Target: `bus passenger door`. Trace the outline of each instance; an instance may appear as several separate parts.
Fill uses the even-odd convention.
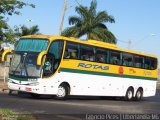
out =
[[[63,46],[63,42],[59,40],[52,42],[50,47],[46,56],[46,58],[43,69],[43,77],[48,77],[52,75],[56,72],[58,68],[62,57],[61,58],[62,54]]]

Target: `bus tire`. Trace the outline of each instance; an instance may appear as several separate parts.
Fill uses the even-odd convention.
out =
[[[30,93],[31,97],[35,99],[39,99],[40,98],[40,94]]]
[[[69,87],[67,85],[63,84],[59,86],[58,89],[56,96],[56,99],[61,100],[65,100],[67,97],[69,93]]]
[[[127,101],[132,101],[133,99],[133,97],[134,93],[133,88],[129,87],[131,88],[128,88],[126,92],[125,99]]]
[[[142,99],[143,95],[143,90],[140,88],[138,88],[138,89],[135,96],[135,101],[140,101]]]

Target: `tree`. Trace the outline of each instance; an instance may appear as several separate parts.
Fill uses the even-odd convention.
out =
[[[18,35],[13,32],[15,31],[10,28],[8,28],[7,31],[6,30],[4,34],[3,32],[3,40],[7,43],[15,44],[16,43],[15,39],[17,36]]]
[[[29,28],[24,25],[22,26],[20,32],[21,30],[20,35],[20,36],[31,35],[41,34],[39,32],[39,30],[38,25],[33,26]]]
[[[106,42],[113,43],[115,44],[116,43],[116,39],[114,35],[109,31],[107,27],[104,23],[107,22],[114,23],[115,21],[113,17],[113,16],[108,15],[106,11],[96,12],[97,4],[96,0],[92,0],[90,7],[90,8],[81,5],[76,7],[75,10],[79,15],[80,16],[73,16],[69,17],[69,25],[74,25],[72,26],[67,28],[63,31],[61,35],[63,36],[72,37],[76,37],[78,38],[82,36],[87,35],[87,39],[93,39]]]
[[[26,6],[31,6],[32,8],[36,7],[32,4],[30,4],[20,1],[22,0],[0,0],[0,36],[4,36],[0,38],[4,38],[7,40],[9,36],[9,39],[13,37],[13,35],[11,35],[11,31],[13,34],[13,32],[7,23],[7,22],[9,19],[9,18],[5,16],[10,16],[15,15],[13,14],[19,15],[21,14],[19,10]],[[4,41],[1,39],[0,39],[0,41]]]
[[[6,15],[6,14],[10,15],[17,14],[17,15],[22,14],[16,9],[21,9],[25,6],[30,6],[34,8],[35,6],[35,5],[22,2],[21,0],[0,0],[0,14]]]

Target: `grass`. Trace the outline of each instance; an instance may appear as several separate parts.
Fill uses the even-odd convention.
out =
[[[20,114],[16,112],[12,111],[14,110],[6,109],[0,109],[0,119],[11,120],[36,120],[32,115],[28,114]]]
[[[5,109],[0,109],[0,114],[4,116],[10,116],[15,115],[15,112],[11,111],[13,110]]]

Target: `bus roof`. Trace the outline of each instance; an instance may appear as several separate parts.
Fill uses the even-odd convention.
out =
[[[46,35],[27,35],[29,36],[24,36],[20,38],[36,38],[43,39],[47,39],[51,42],[55,40],[56,39],[62,39],[68,41],[79,43],[84,44],[91,45],[99,47],[106,48],[114,50],[118,50],[124,52],[136,54],[146,56],[157,58],[155,55],[149,54],[144,53],[131,50],[128,50],[117,47],[117,45],[104,42],[95,40],[82,40],[72,37],[55,36]]]

